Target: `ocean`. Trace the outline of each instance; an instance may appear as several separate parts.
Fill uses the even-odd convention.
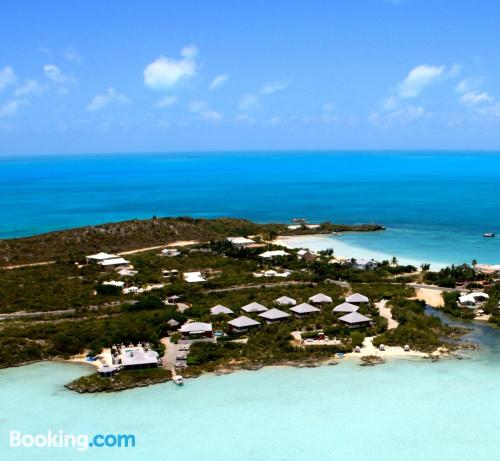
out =
[[[287,222],[294,217],[304,217],[313,222],[331,221],[339,223],[378,223],[388,227],[386,232],[367,234],[347,234],[339,240],[357,252],[401,258],[405,260],[443,264],[470,262],[475,259],[482,263],[500,263],[500,239],[485,239],[483,232],[500,232],[500,153],[462,152],[253,152],[195,153],[9,157],[0,157],[0,238],[20,237],[54,230],[121,220],[156,216],[241,217],[260,222]]]
[[[481,352],[467,352],[463,360],[445,360],[434,362],[424,360],[396,359],[376,367],[360,367],[358,360],[345,360],[338,365],[306,369],[274,367],[222,376],[208,375],[188,380],[182,389],[168,383],[112,394],[77,394],[63,388],[64,384],[88,372],[89,368],[84,365],[45,362],[0,371],[0,454],[8,461],[89,459],[111,461],[129,459],[155,460],[176,459],[191,461],[223,459],[229,461],[365,461],[425,461],[438,459],[442,461],[490,461],[498,459],[500,421],[497,404],[500,399],[499,334],[490,327],[476,325],[470,339],[482,343]],[[135,434],[136,448],[90,448],[83,453],[71,448],[8,448],[8,433],[14,429],[24,434],[45,434],[61,430],[68,434]]]

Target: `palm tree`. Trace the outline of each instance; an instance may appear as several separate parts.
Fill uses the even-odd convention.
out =
[[[473,259],[472,262],[472,266],[475,268],[476,267],[478,263],[476,259]]]
[[[394,266],[396,266],[398,264],[398,260],[397,257],[393,256],[391,260],[391,264]]]

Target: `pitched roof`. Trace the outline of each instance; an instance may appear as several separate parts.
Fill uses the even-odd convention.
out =
[[[212,315],[227,314],[234,314],[234,312],[230,309],[225,306],[219,304],[211,308],[210,311]]]
[[[321,293],[319,293],[315,295],[310,297],[309,300],[310,302],[317,303],[332,303],[332,298],[328,296]]]
[[[281,296],[275,300],[275,302],[281,305],[296,305],[296,300],[287,296]]]
[[[369,301],[368,297],[358,293],[355,293],[345,298],[346,302],[351,303],[368,303]]]
[[[227,240],[233,244],[248,244],[255,243],[254,240],[249,239],[244,237],[228,237]]]
[[[268,310],[268,308],[259,303],[255,302],[253,302],[246,305],[241,308],[244,311],[249,313],[252,312],[263,312]]]
[[[321,310],[320,309],[307,303],[302,303],[298,305],[291,308],[290,307],[290,311],[291,311],[298,314],[304,314],[309,313],[318,312]]]
[[[351,312],[355,312],[360,308],[357,306],[346,302],[343,303],[338,305],[334,308],[332,312],[338,313],[339,312],[345,312],[349,313]]]
[[[288,253],[283,250],[275,250],[273,251],[267,251],[259,255],[260,257],[265,258],[271,258],[279,256],[286,256],[290,254]]]
[[[198,322],[191,322],[185,324],[181,326],[181,332],[186,333],[192,333],[201,332],[212,331],[212,324],[210,323]]]
[[[245,328],[253,326],[260,325],[260,322],[245,316],[241,316],[228,322],[228,324],[234,327],[239,328]]]
[[[287,313],[276,308],[272,308],[272,309],[266,311],[260,314],[259,315],[259,316],[268,320],[274,320],[283,319],[290,316],[291,315]]]
[[[109,254],[104,252],[99,252],[99,253],[92,255],[86,256],[87,259],[99,260],[100,261],[108,259],[117,258],[118,256],[113,254]]]
[[[99,261],[99,264],[103,266],[120,265],[128,265],[129,261],[121,257],[113,257],[115,258],[104,259]]]
[[[352,312],[339,318],[340,321],[351,324],[358,323],[367,322],[371,321],[371,319],[357,312]]]
[[[179,325],[180,323],[174,319],[170,319],[167,323],[168,325],[174,327]]]

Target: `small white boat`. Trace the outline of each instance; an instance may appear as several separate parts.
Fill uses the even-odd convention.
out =
[[[177,375],[172,378],[172,379],[175,385],[181,386],[184,384],[183,377],[181,375]]]
[[[487,238],[491,238],[495,237],[495,233],[487,232],[488,233],[484,233],[483,236]]]

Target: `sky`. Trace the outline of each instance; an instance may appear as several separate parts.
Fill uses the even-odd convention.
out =
[[[30,154],[292,149],[455,149],[500,150],[500,38],[498,25],[500,2],[493,0],[347,0],[202,1],[60,0],[12,0],[1,3],[0,25],[0,155]]]

